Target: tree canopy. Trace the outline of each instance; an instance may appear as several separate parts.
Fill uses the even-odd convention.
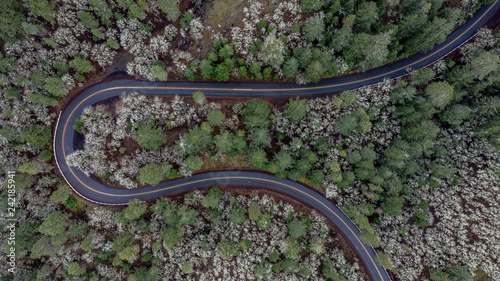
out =
[[[138,129],[136,133],[136,140],[138,144],[150,150],[158,150],[165,142],[163,131],[160,127],[154,127],[149,123],[139,125]]]
[[[138,180],[144,183],[146,183],[150,185],[156,185],[160,183],[165,177],[165,175],[161,165],[153,163],[149,163],[141,168],[138,175]]]
[[[303,30],[304,33],[308,41],[312,41],[320,39],[325,29],[324,23],[322,19],[316,16],[312,16],[314,17],[309,18],[305,24]]]
[[[139,218],[146,212],[147,208],[147,204],[142,203],[139,199],[132,199],[131,201],[130,199],[128,206],[122,211],[125,219],[129,221],[137,220]]]
[[[21,140],[35,146],[35,147],[40,148],[44,148],[48,146],[51,135],[49,128],[36,125],[32,126],[29,126],[22,130],[20,136]]]
[[[296,99],[290,99],[283,114],[284,114],[285,117],[289,119],[293,122],[297,122],[304,118],[307,112],[307,106],[306,101],[305,99],[299,100],[298,96]]]
[[[286,49],[284,42],[279,38],[277,38],[275,34],[269,34],[265,39],[260,48],[259,53],[259,58],[265,63],[272,66],[276,69],[279,69],[283,63],[285,57],[285,53]]]
[[[269,107],[266,101],[258,99],[252,99],[246,103],[246,105],[242,112],[242,116],[244,117],[247,128],[258,127],[267,127],[269,123],[268,117],[270,113]]]
[[[434,82],[427,87],[426,92],[429,98],[429,100],[433,106],[439,109],[444,109],[453,99],[454,94],[454,90],[452,86],[447,82]]]
[[[47,217],[39,227],[39,231],[43,234],[44,234],[52,236],[56,236],[64,234],[66,229],[68,225],[67,221],[68,217],[68,215],[60,212],[56,212],[48,215]]]

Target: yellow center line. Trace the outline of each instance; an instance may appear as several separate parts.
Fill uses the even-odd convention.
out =
[[[68,119],[69,121],[75,112],[85,101],[94,96],[107,91],[124,89],[153,89],[176,90],[200,90],[231,91],[266,91],[297,91],[321,89],[336,87],[362,82],[372,79],[378,78],[410,67],[432,56],[446,48],[460,38],[480,21],[499,1],[496,0],[473,24],[453,40],[438,50],[414,62],[394,70],[370,77],[354,81],[327,85],[285,89],[271,89],[267,88],[263,89],[223,88],[181,87],[167,87],[169,86],[157,87],[150,86],[144,87],[135,86],[127,87],[116,87],[108,88],[95,92],[84,99],[76,105],[69,115]],[[65,140],[65,134],[69,122],[65,122],[62,134],[62,146],[64,160],[71,173],[78,181],[81,185],[94,192],[104,195],[114,197],[127,197],[150,194],[180,187],[192,184],[215,180],[230,179],[242,179],[255,180],[277,184],[298,192],[310,198],[325,208],[338,219],[343,223],[360,244],[372,263],[375,267],[380,278],[383,280],[382,275],[373,259],[365,246],[355,233],[344,220],[337,215],[334,211],[316,198],[309,194],[292,186],[272,180],[250,177],[233,177],[233,176],[204,179],[176,185],[151,191],[128,195],[116,194],[112,194],[96,190],[88,186],[79,179],[75,174],[72,168],[67,164],[66,151],[64,146]]]

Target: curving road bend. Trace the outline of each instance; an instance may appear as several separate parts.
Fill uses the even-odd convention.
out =
[[[128,80],[113,81],[96,85],[84,91],[68,104],[60,114],[55,129],[53,144],[55,160],[61,174],[74,191],[86,200],[103,205],[126,205],[130,199],[147,200],[204,187],[219,185],[239,185],[270,189],[293,197],[313,207],[333,222],[355,248],[364,263],[369,275],[374,280],[391,280],[385,269],[375,262],[376,252],[363,243],[359,238],[360,232],[353,222],[335,205],[318,193],[298,183],[284,179],[280,179],[268,174],[247,171],[213,172],[198,174],[188,178],[183,178],[153,186],[133,190],[108,188],[86,176],[83,172],[68,165],[66,157],[74,151],[73,137],[75,132],[72,127],[85,108],[105,99],[133,91],[143,94],[166,95],[190,95],[195,91],[201,90],[208,96],[307,96],[331,93],[360,87],[381,82],[385,79],[393,79],[407,74],[409,69],[417,69],[429,65],[457,48],[475,35],[478,29],[494,16],[500,6],[497,0],[481,9],[465,24],[449,36],[444,43],[438,45],[432,50],[424,54],[419,54],[385,67],[350,76],[333,79],[325,79],[314,85],[310,84],[302,86],[289,83],[216,83],[170,82],[164,83]]]

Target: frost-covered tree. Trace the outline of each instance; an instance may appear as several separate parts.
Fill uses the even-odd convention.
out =
[[[261,60],[266,64],[273,66],[276,69],[280,69],[285,57],[285,53],[286,49],[284,42],[273,33],[266,37],[260,48],[258,55]]]
[[[370,43],[364,48],[362,52],[365,57],[365,61],[361,64],[363,69],[368,69],[368,67],[376,67],[380,66],[385,63],[389,54],[389,50],[388,47],[391,42],[391,38],[393,31],[391,30],[384,33],[379,34],[370,36]],[[366,3],[371,3],[376,4],[373,2],[363,2]]]

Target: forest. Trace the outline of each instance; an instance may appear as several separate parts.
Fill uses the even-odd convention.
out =
[[[325,0],[247,1],[225,0],[202,1],[144,0],[9,0],[0,2],[0,149],[2,252],[8,254],[8,186],[15,183],[17,229],[16,242],[17,272],[7,275],[7,263],[0,263],[0,280],[212,280],[367,280],[361,264],[344,240],[319,215],[296,202],[265,192],[246,192],[226,187],[215,187],[143,204],[133,201],[125,208],[104,208],[85,201],[73,193],[53,167],[52,134],[59,111],[83,87],[99,82],[102,77],[114,72],[132,79],[156,81],[286,81],[300,84],[317,82],[321,79],[364,71],[431,49],[466,20],[483,4],[476,1],[453,2],[412,0],[390,1]],[[425,280],[444,281],[500,279],[499,189],[500,173],[500,32],[484,28],[475,38],[448,57],[405,77],[356,90],[307,99],[291,98],[281,102],[256,98],[216,99],[194,90],[192,97],[159,97],[127,92],[118,98],[87,107],[74,126],[81,148],[67,158],[72,166],[112,187],[134,189],[212,169],[256,169],[311,186],[338,204],[362,231],[362,240],[377,251],[380,263],[398,280]]]
[[[496,239],[494,218],[498,204],[496,194],[499,169],[498,134],[500,98],[498,92],[500,77],[499,40],[488,30],[482,30],[476,41],[463,47],[455,60],[447,59],[415,72],[408,78],[355,91],[347,91],[333,97],[304,99],[292,98],[283,106],[274,106],[261,99],[211,102],[200,92],[195,92],[191,99],[152,97],[130,93],[121,96],[116,106],[101,104],[87,108],[75,126],[85,137],[85,146],[68,157],[70,164],[89,174],[99,175],[108,185],[132,188],[157,184],[165,180],[215,168],[263,169],[276,175],[313,186],[337,202],[362,230],[362,239],[368,244],[392,254],[392,263],[388,264],[401,280],[415,280],[427,272],[435,272],[441,268],[466,266],[481,273],[489,269],[493,275],[498,262],[488,257],[495,255],[496,247],[485,247]],[[470,208],[480,212],[465,216],[461,212]],[[459,258],[467,255],[475,256],[474,260]],[[419,252],[424,250],[433,254],[420,256]]]

